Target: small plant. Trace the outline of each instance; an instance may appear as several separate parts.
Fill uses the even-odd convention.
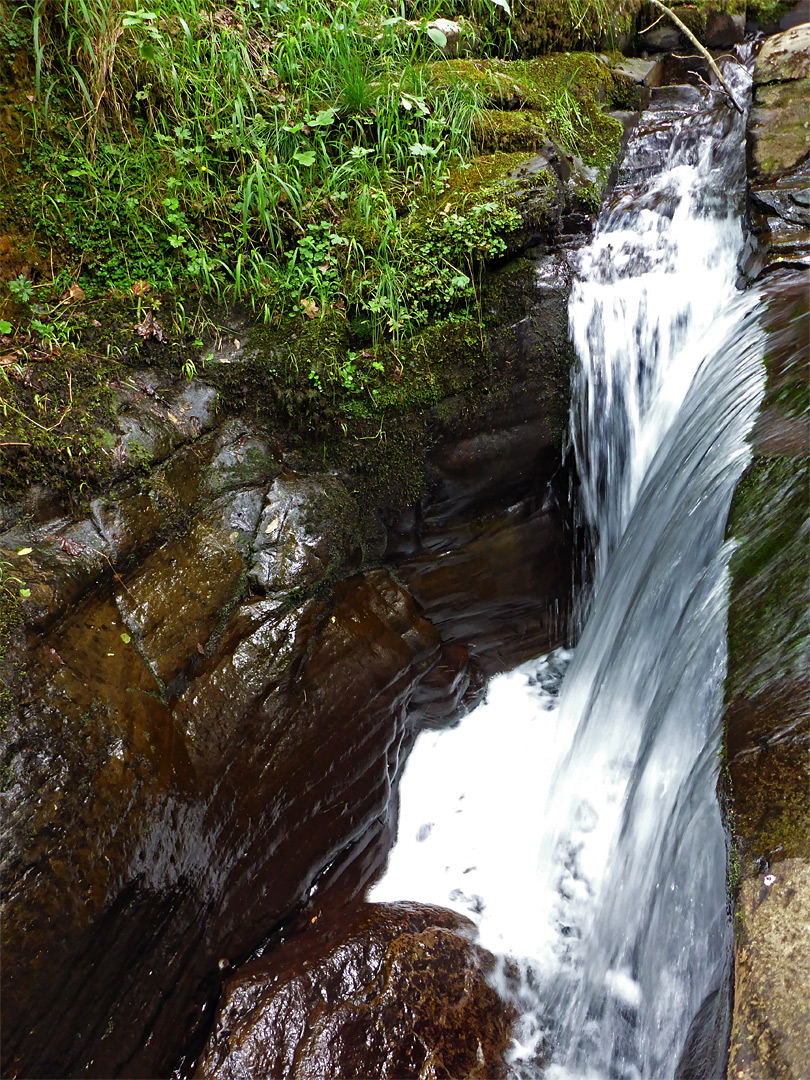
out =
[[[27,304],[30,300],[33,294],[33,286],[30,280],[21,274],[15,279],[8,282],[10,292],[17,302]]]
[[[0,595],[11,601],[15,601],[19,598],[25,598],[30,597],[31,591],[15,571],[14,565],[7,560],[0,558]],[[33,549],[27,548],[22,548],[19,553],[28,554]]]

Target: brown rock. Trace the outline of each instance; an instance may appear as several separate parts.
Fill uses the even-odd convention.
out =
[[[753,74],[755,85],[790,80],[805,79],[810,77],[810,23],[805,23],[771,36],[764,42],[756,60]]]
[[[302,900],[318,872],[385,815],[400,759],[408,702],[420,678],[439,657],[439,635],[418,613],[410,597],[383,571],[340,584],[330,604],[310,602],[297,612],[279,615],[270,601],[242,604],[231,617],[215,652],[206,661],[194,650],[188,691],[176,703],[162,691],[132,640],[123,642],[120,612],[109,599],[90,598],[57,624],[42,643],[31,641],[20,709],[5,731],[5,760],[10,778],[3,871],[7,894],[4,922],[3,1075],[155,1076],[171,1068],[184,1031],[194,1026],[220,957],[244,955]],[[378,864],[372,861],[362,870],[359,888]]]
[[[226,985],[214,1029],[195,1076],[221,1080],[245,1076],[283,1078],[379,1078],[385,1080],[430,1076],[438,1078],[497,1078],[505,1075],[503,1055],[509,1040],[510,1012],[485,979],[493,958],[471,942],[472,923],[453,912],[429,906],[403,903],[382,905],[366,904],[318,920],[311,929],[235,974]]]

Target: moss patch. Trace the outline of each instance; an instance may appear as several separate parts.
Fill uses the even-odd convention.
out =
[[[726,691],[727,699],[753,694],[775,675],[799,677],[806,668],[810,646],[810,614],[807,607],[810,560],[810,522],[808,518],[810,495],[810,459],[759,458],[751,465],[735,492],[727,532],[740,543],[729,564],[733,583],[729,617],[729,671]]]
[[[615,160],[622,133],[621,124],[604,114],[602,107],[612,105],[622,98],[624,91],[609,69],[598,57],[583,52],[535,58],[529,61],[477,60],[458,60],[433,65],[430,77],[444,83],[462,83],[472,86],[495,108],[510,110],[525,109],[531,114],[530,122],[542,127],[546,138],[560,144],[569,154],[580,156],[586,164],[606,170]],[[506,120],[504,130],[515,129],[519,122]],[[496,128],[502,121],[496,118],[492,123]]]

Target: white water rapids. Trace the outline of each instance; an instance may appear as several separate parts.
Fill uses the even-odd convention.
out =
[[[690,1023],[704,1000],[723,980],[727,926],[724,835],[715,794],[725,655],[728,549],[722,538],[731,495],[749,457],[746,441],[762,391],[761,339],[752,296],[735,288],[742,233],[737,212],[742,174],[743,126],[724,105],[680,110],[665,103],[647,116],[629,151],[638,163],[651,136],[665,132],[665,160],[655,170],[636,167],[582,253],[568,313],[580,365],[574,381],[572,436],[581,484],[581,507],[594,536],[595,566],[588,618],[575,653],[560,651],[491,681],[485,703],[451,730],[421,734],[402,779],[398,836],[387,870],[368,896],[373,901],[413,899],[452,907],[475,920],[482,944],[501,957],[498,988],[518,1009],[510,1067],[514,1077],[663,1079],[675,1076]],[[711,131],[721,125],[722,154]]]

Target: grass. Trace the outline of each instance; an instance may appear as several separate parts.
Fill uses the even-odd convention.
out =
[[[143,7],[83,0],[37,0],[28,8],[37,99],[22,165],[37,181],[33,205],[34,231],[81,253],[82,285],[105,287],[142,278],[164,287],[190,281],[203,291],[249,299],[266,314],[312,296],[319,308],[342,287],[344,304],[359,304],[396,332],[405,320],[399,310],[402,268],[396,254],[403,207],[439,192],[451,164],[470,154],[475,95],[466,87],[444,88],[428,84],[422,65],[438,51],[426,31],[427,16],[413,24],[377,0],[351,0],[345,3],[258,2],[220,9],[196,0],[166,0]],[[377,276],[371,263],[388,268]]]
[[[251,306],[256,318],[313,344],[311,356],[294,355],[305,387],[376,407],[376,391],[386,380],[374,352],[448,316],[480,318],[481,277],[486,263],[505,254],[504,235],[519,227],[518,215],[496,183],[455,201],[455,182],[478,153],[483,118],[497,115],[476,79],[436,76],[452,69],[429,22],[443,9],[379,0],[235,0],[227,7],[204,0],[27,0],[0,23],[0,78],[8,84],[10,106],[0,118],[0,164],[4,189],[0,234],[15,235],[31,257],[0,290],[3,377],[0,398],[15,408],[16,440],[33,444],[58,417],[68,398],[55,387],[39,406],[26,383],[26,354],[46,354],[57,367],[88,330],[68,328],[77,288],[85,317],[100,298],[117,299],[139,325],[150,310],[175,343],[199,341],[201,312],[237,301]],[[530,101],[540,132],[593,162],[614,138],[598,105],[575,90],[586,70],[582,59],[561,68]],[[510,21],[500,0],[475,0],[473,14],[480,24],[500,20],[503,49],[510,51]],[[68,432],[73,412],[49,439],[76,453]],[[573,14],[597,9],[603,0],[569,0]],[[196,361],[185,352],[183,375],[193,376]],[[325,350],[317,343],[331,334],[341,344]],[[305,334],[301,328],[323,323],[323,334]]]

